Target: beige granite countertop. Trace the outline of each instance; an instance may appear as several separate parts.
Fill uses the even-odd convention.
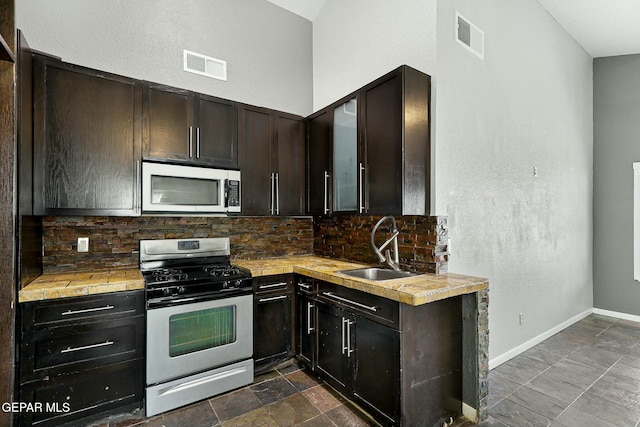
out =
[[[90,272],[74,272],[47,274],[43,274],[19,291],[19,302],[35,301],[78,296],[129,290],[144,289],[144,282],[140,269],[121,269],[117,270],[98,270]]]
[[[455,296],[477,292],[488,288],[489,284],[487,279],[457,274],[425,274],[404,278],[379,281],[374,281],[347,276],[339,271],[367,267],[368,265],[313,256],[298,256],[250,261],[242,260],[234,260],[233,264],[250,269],[254,277],[277,274],[296,273],[369,293],[410,305],[420,305]]]
[[[367,267],[368,265],[308,255],[257,260],[234,260],[232,263],[249,269],[254,277],[291,273],[295,273],[362,291],[410,305],[419,305],[459,295],[477,292],[487,288],[489,284],[487,279],[456,274],[425,274],[404,278],[379,281],[375,281],[347,276],[339,271]],[[99,270],[92,272],[77,272],[50,274],[43,274],[21,290],[19,294],[19,302],[35,301],[138,289],[144,289],[144,281],[139,269],[123,269],[119,270]]]

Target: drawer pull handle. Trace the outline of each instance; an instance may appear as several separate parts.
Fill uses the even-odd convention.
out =
[[[103,343],[99,343],[91,345],[84,346],[78,347],[73,348],[67,347],[67,349],[61,350],[61,353],[68,353],[78,351],[95,348],[112,345],[115,343],[112,341],[107,340]]]
[[[289,283],[285,282],[282,282],[273,284],[266,285],[262,285],[258,288],[261,289],[267,289],[277,287],[282,287],[287,285]]]
[[[336,295],[332,292],[323,292],[323,295],[336,300],[357,306],[358,307],[366,309],[375,312],[377,312],[377,307],[373,306],[368,306],[349,299]]]
[[[312,286],[304,283],[298,283],[298,285],[299,287],[305,289],[303,290],[310,291],[312,288]]]
[[[115,307],[111,305],[107,305],[107,306],[100,307],[87,309],[79,310],[69,310],[65,312],[64,312],[60,314],[64,316],[67,315],[72,315],[86,313],[99,311],[110,310],[115,308]]]
[[[280,296],[273,297],[267,298],[263,298],[259,299],[259,302],[265,302],[279,300],[288,298],[288,296],[286,295],[282,295]]]

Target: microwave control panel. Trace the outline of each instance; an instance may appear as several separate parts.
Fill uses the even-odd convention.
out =
[[[226,196],[226,207],[236,207],[240,206],[240,180],[227,180],[226,191],[227,195]]]

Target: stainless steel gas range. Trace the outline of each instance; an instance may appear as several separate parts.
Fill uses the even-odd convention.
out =
[[[146,327],[146,415],[150,416],[253,383],[253,302],[250,271],[230,264],[230,246],[228,238],[140,240],[140,268],[145,280],[147,314]]]

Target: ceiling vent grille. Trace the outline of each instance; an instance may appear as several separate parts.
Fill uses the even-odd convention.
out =
[[[456,12],[455,33],[456,42],[480,58],[484,60],[484,32],[472,23],[466,18]]]
[[[190,51],[184,49],[184,69],[185,71],[225,81],[227,81],[227,65],[226,61],[207,56]]]

